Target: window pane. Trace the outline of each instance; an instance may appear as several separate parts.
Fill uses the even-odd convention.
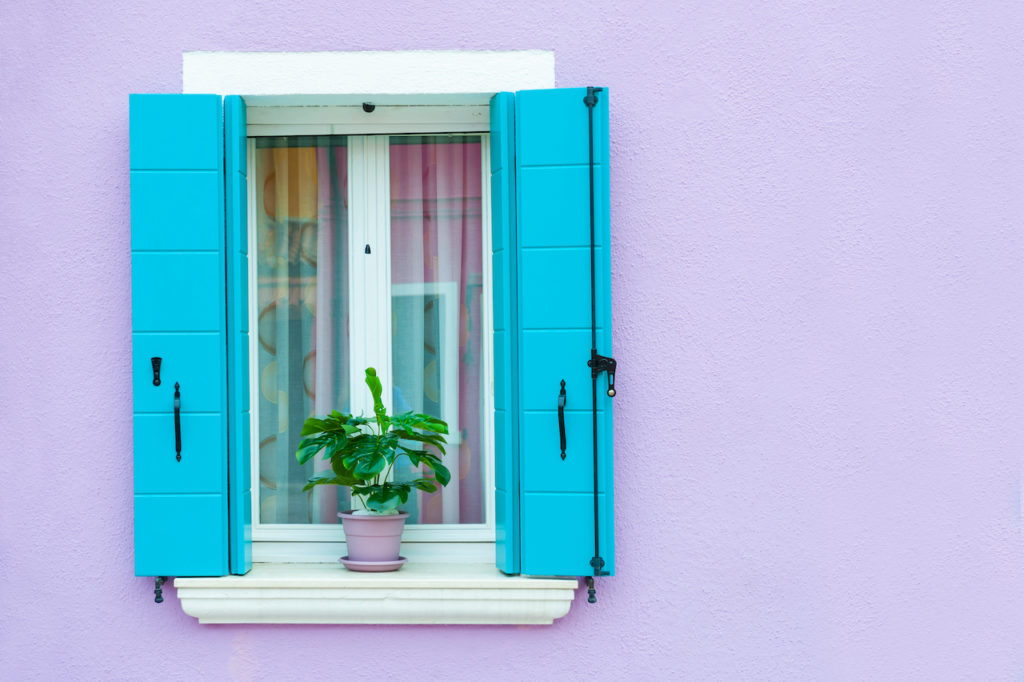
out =
[[[301,467],[294,456],[303,422],[309,415],[348,409],[347,210],[347,150],[343,136],[257,138],[255,166],[257,247],[255,253],[258,348],[257,359],[259,446],[259,518],[262,523],[337,523],[337,511],[350,508],[347,489],[322,485],[310,492],[301,492],[306,480],[315,472],[330,466],[319,457]]]
[[[450,426],[448,453],[443,460],[454,476],[450,486],[435,494],[415,492],[403,509],[411,514],[409,523],[483,523],[483,454],[482,365],[482,301],[481,140],[479,136],[394,136],[390,138],[391,206],[392,356],[395,412],[414,410],[444,419]],[[397,481],[420,475],[408,465],[394,474]]]

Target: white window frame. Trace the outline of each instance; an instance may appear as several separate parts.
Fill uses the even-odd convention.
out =
[[[493,327],[490,201],[489,109],[481,105],[426,106],[382,105],[369,114],[360,105],[312,107],[268,106],[247,107],[248,163],[248,215],[249,301],[256,301],[256,236],[255,137],[264,136],[335,134],[349,136],[349,254],[361,253],[368,243],[373,253],[390,254],[389,139],[396,134],[432,134],[479,135],[481,139],[481,210],[483,290],[481,294],[482,328],[485,332]],[[492,556],[495,537],[493,387],[493,351],[490,335],[484,332],[481,345],[482,451],[484,524],[407,524],[403,537],[404,555],[437,558]],[[390,258],[374,259],[351,258],[349,285],[350,321],[366,333],[350,337],[350,367],[376,366],[387,396],[392,395],[390,308],[364,305],[369,290],[381,292],[385,300],[391,300]],[[252,532],[254,562],[300,561],[334,561],[341,554],[343,535],[339,524],[266,524],[260,522],[260,502],[258,410],[251,411]],[[350,372],[351,413],[372,414],[372,405],[360,372]],[[250,334],[250,402],[259,404],[258,334]],[[453,480],[446,489],[444,516],[458,512],[458,467],[453,468]],[[415,284],[425,293],[443,293],[438,283]],[[250,329],[258,329],[256,306],[250,305]],[[458,443],[450,438],[451,452],[458,457]],[[451,543],[466,543],[462,548],[452,548]]]
[[[322,52],[185,52],[182,56],[182,93],[187,94],[214,93],[243,96],[248,107],[249,123],[258,125],[261,106],[359,107],[368,101],[380,106],[400,104],[420,108],[438,105],[486,106],[495,92],[555,88],[555,52],[546,50],[480,51],[458,50],[420,50],[414,51]],[[480,562],[494,564],[494,542],[407,542],[402,551],[413,561]],[[343,549],[340,541],[308,543],[316,549],[305,556],[295,551],[294,542],[261,541],[254,544],[254,562],[335,561]],[[488,193],[484,193],[483,215],[489,218],[491,212]],[[485,175],[489,169],[489,159],[485,155],[483,165]],[[485,395],[493,395],[493,385],[486,387]],[[304,121],[302,125],[317,125],[318,121]],[[279,125],[269,119],[261,125]],[[490,240],[490,230],[485,230],[484,238]],[[495,518],[491,508],[487,518]],[[340,534],[340,528],[331,531]]]

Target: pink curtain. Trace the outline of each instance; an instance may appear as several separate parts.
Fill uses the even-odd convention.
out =
[[[458,421],[446,462],[457,475],[457,483],[435,494],[420,494],[418,523],[483,523],[483,499],[481,405],[482,278],[481,163],[480,139],[475,137],[435,136],[427,137],[392,137],[390,151],[391,181],[391,264],[393,293],[401,288],[393,285],[420,285],[428,293],[422,298],[425,318],[439,314],[434,305],[456,306],[457,350],[432,348],[432,339],[423,339],[425,358],[442,359],[440,370],[424,359],[426,378],[411,391],[423,390],[422,403],[433,404],[431,392],[437,393],[436,381],[458,390],[457,419],[441,414],[448,422]],[[445,287],[453,289],[455,301],[438,299]],[[412,408],[417,406],[410,395],[405,395]],[[396,370],[396,389],[403,381]],[[429,319],[423,327],[431,328]]]

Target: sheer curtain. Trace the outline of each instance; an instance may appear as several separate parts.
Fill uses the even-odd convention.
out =
[[[257,285],[258,391],[260,495],[259,516],[261,523],[337,523],[336,512],[349,507],[347,490],[325,485],[303,494],[301,488],[312,473],[330,465],[319,458],[301,467],[294,457],[303,422],[309,415],[348,409],[347,214],[347,150],[343,136],[258,138],[255,168],[257,191],[257,247],[255,251]]]
[[[394,136],[390,138],[391,196],[392,358],[395,411],[417,410],[448,420],[452,432],[444,461],[453,474],[452,484],[435,494],[420,493],[405,506],[413,523],[483,523],[482,411],[481,406],[482,279],[481,156],[479,136]],[[415,471],[397,471],[396,478],[412,476]]]
[[[256,274],[258,403],[259,441],[259,518],[262,523],[337,523],[336,512],[351,507],[347,489],[322,485],[307,494],[300,491],[311,474],[330,465],[318,457],[301,467],[294,457],[305,418],[334,410],[349,411],[349,365],[347,148],[344,136],[258,138],[255,161],[257,218]],[[403,508],[411,514],[410,522],[431,524],[482,523],[484,497],[482,382],[483,304],[480,136],[394,136],[390,138],[391,195],[392,361],[394,384],[390,411],[422,411],[448,420],[451,430],[445,463],[453,473],[452,484],[435,494],[416,493]],[[394,473],[398,481],[416,475],[409,466]]]

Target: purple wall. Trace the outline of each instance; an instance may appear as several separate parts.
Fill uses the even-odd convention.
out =
[[[772,3],[773,9],[701,2],[626,5],[598,0],[440,3],[310,2],[129,2],[5,3],[0,12],[0,144],[1,288],[0,657],[6,679],[284,679],[371,676],[419,657],[432,675],[458,679],[618,679],[999,679],[1024,674],[1024,555],[1020,519],[1024,416],[1022,289],[1024,282],[1024,117],[1022,109],[1024,11],[1011,2],[930,2],[911,12],[903,3]],[[180,92],[182,50],[555,49],[559,86],[599,84],[611,87],[615,354],[620,364],[616,435],[618,578],[602,581],[598,606],[579,599],[568,616],[549,628],[200,626],[171,600],[154,606],[151,581],[132,576],[128,92]],[[384,637],[401,655],[378,655]]]

